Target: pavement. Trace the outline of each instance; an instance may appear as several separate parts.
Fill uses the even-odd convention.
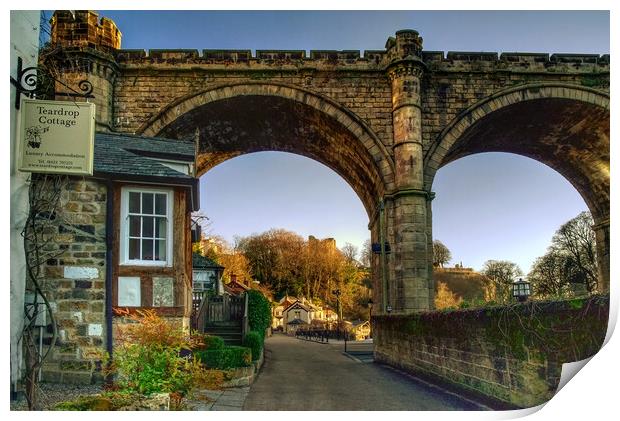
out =
[[[438,410],[479,410],[490,409],[477,403],[445,390],[422,381],[400,371],[351,355],[344,355],[344,342],[330,341],[329,345],[302,340],[280,334],[268,338],[265,344],[265,362],[257,378],[251,386],[242,406],[242,410],[308,410],[312,411],[327,410],[367,411],[376,410],[403,410],[407,411]],[[347,348],[353,354],[358,344],[347,343]],[[361,345],[359,352],[367,353],[368,345]],[[212,407],[223,407],[219,398]]]
[[[203,390],[196,392],[196,395],[189,404],[190,409],[196,411],[240,411],[242,408],[251,387],[239,387],[220,390]]]

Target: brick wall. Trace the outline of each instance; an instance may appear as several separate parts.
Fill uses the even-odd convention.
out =
[[[475,394],[482,395],[515,407],[532,407],[545,402],[552,398],[557,389],[563,363],[585,359],[596,353],[602,345],[607,327],[610,296],[596,296],[586,299],[555,302],[533,302],[505,307],[424,313],[408,316],[373,316],[373,331],[376,361],[387,363],[416,374],[447,382]]]

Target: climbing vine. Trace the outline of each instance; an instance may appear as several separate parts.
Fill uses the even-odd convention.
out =
[[[22,232],[26,262],[26,295],[33,298],[25,302],[24,323],[21,339],[25,355],[25,393],[29,409],[38,409],[38,392],[39,369],[54,347],[57,339],[57,326],[51,304],[42,286],[43,279],[42,268],[45,262],[61,255],[65,251],[55,244],[55,235],[58,231],[57,226],[62,222],[59,213],[62,192],[67,182],[67,176],[32,174],[29,187],[29,209],[26,221]],[[52,333],[46,351],[42,351],[43,333],[43,328]]]
[[[573,361],[586,358],[597,352],[602,345],[605,336],[609,310],[609,295],[596,295],[585,298],[553,301],[533,301],[522,304],[454,310],[427,312],[404,316],[376,316],[377,327],[383,325],[391,331],[410,337],[424,337],[428,343],[439,344],[440,340],[448,339],[466,348],[473,338],[483,341],[493,347],[496,355],[507,355],[520,360],[535,357],[534,354],[560,362]]]

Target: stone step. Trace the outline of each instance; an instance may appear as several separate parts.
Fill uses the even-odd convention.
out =
[[[210,331],[205,333],[209,334],[208,335],[224,337],[235,337],[239,336],[239,338],[242,334],[242,333],[238,331],[233,332],[229,331]]]
[[[232,328],[241,329],[241,325],[237,323],[233,324],[229,323],[217,323],[219,324],[212,323],[208,323],[204,325],[207,328]]]
[[[211,334],[222,333],[227,334],[225,333],[234,334],[241,334],[241,330],[240,328],[234,329],[230,328],[232,329],[224,328],[226,329],[218,328],[209,328],[205,329],[205,334]]]
[[[225,345],[241,345],[242,341],[242,337],[241,334],[232,335],[228,335],[224,334],[225,335],[216,334],[212,334],[213,336],[217,336],[221,338],[224,342]]]

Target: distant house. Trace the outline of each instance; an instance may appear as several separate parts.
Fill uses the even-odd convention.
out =
[[[273,309],[272,326],[273,331],[280,328],[284,331],[283,316],[283,312],[285,308],[298,301],[295,297],[290,297],[288,295],[280,299]]]
[[[315,328],[328,328],[336,323],[338,319],[336,312],[327,307],[323,307],[303,298],[299,299],[295,297],[285,296],[273,307],[272,330],[281,329],[286,332],[291,330],[287,328],[287,324],[293,320],[300,319],[305,323],[307,327],[311,326]]]
[[[284,327],[284,332],[292,334],[302,325],[309,326],[311,321],[310,315],[311,309],[298,300],[293,303],[283,310],[282,317],[282,323]],[[291,324],[294,320],[296,322]]]
[[[325,317],[325,312],[323,308],[303,299],[302,298],[302,303],[308,307],[310,311],[309,317],[311,321],[315,320],[324,321]]]
[[[305,329],[310,325],[308,323],[300,319],[294,319],[292,320],[286,324],[286,328],[285,329],[287,334],[292,335],[293,335],[298,331],[296,330]]]
[[[351,334],[355,340],[362,340],[370,338],[370,325],[369,321],[357,320],[349,323],[351,324],[347,326],[347,329]]]
[[[229,282],[224,285],[224,292],[230,295],[237,296],[251,289],[246,283],[238,280],[236,276],[233,273]]]
[[[332,325],[338,321],[338,315],[335,311],[330,308],[326,308],[324,311],[325,320],[330,327]]]

